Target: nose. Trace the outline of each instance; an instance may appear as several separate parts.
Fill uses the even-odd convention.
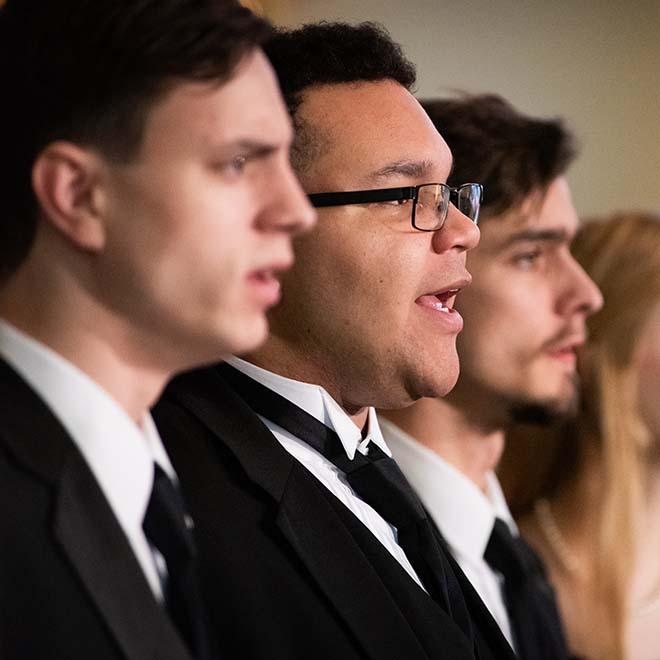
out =
[[[560,313],[566,314],[577,313],[582,313],[586,316],[593,314],[603,307],[603,297],[598,287],[578,262],[570,255],[566,276],[564,292],[560,299]]]
[[[287,159],[281,163],[276,174],[269,183],[271,190],[268,206],[265,212],[261,214],[259,222],[262,228],[272,231],[279,231],[294,235],[309,231],[316,223],[317,213],[310,203]]]
[[[439,253],[454,249],[462,252],[472,249],[478,245],[480,238],[480,232],[476,224],[460,211],[452,203],[449,207],[448,214],[444,224],[440,230],[434,232],[433,239],[433,246],[435,251]]]

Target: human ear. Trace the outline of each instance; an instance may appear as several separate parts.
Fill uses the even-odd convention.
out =
[[[90,252],[98,252],[103,248],[105,241],[105,228],[102,211],[100,180],[101,165],[99,156],[93,152],[70,142],[56,141],[47,145],[34,162],[32,172],[32,182],[34,193],[39,203],[41,216],[54,227],[79,249]]]

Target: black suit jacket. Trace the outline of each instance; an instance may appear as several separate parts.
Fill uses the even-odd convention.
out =
[[[421,660],[431,658],[462,659],[475,657],[466,637],[446,613],[421,591],[373,536],[304,467],[287,452],[243,400],[225,383],[217,366],[183,375],[173,382],[154,411],[155,420],[179,477],[186,502],[195,520],[198,546],[202,562],[203,584],[212,623],[225,657],[278,660],[358,660]],[[484,631],[479,636],[480,658],[512,659],[514,653],[468,583],[470,609]]]
[[[38,396],[4,361],[0,360],[0,400],[2,408],[0,429],[0,658],[13,660],[192,660],[163,609],[156,601],[126,538],[89,468],[64,428]]]

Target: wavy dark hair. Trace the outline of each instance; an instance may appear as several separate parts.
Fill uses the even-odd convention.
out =
[[[469,181],[482,182],[484,189],[482,216],[485,220],[490,216],[499,215],[514,208],[535,190],[545,190],[554,179],[566,171],[576,155],[575,139],[560,119],[539,119],[522,114],[503,98],[493,94],[465,95],[454,98],[421,100],[422,105],[449,146],[454,157],[454,167],[448,183],[455,185]]]

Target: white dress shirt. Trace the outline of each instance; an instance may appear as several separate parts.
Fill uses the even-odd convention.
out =
[[[0,320],[0,355],[34,390],[66,429],[90,468],[128,540],[156,598],[162,601],[162,591],[159,575],[163,570],[162,559],[158,553],[153,553],[141,527],[151,493],[153,478],[153,465],[156,461],[170,477],[177,480],[150,414],[146,413],[139,427],[110,395],[74,365],[52,350],[16,329],[5,321]]]
[[[366,454],[370,441],[391,457],[391,453],[383,438],[374,409],[370,407],[368,415],[368,435],[363,439],[360,430],[333,398],[320,386],[293,380],[270,372],[238,358],[233,357],[226,360],[229,364],[287,399],[336,432],[349,459],[353,459],[356,451]],[[423,585],[396,539],[396,529],[382,518],[372,507],[358,497],[346,480],[345,475],[335,465],[306,443],[266,418],[259,416],[286,451],[296,459],[354,514],[374,535],[416,582]]]
[[[503,597],[503,581],[501,575],[491,569],[484,559],[484,554],[496,517],[507,523],[513,535],[518,535],[518,530],[508,508],[497,478],[492,472],[487,475],[487,494],[483,493],[471,480],[437,454],[421,444],[388,420],[381,419],[382,432],[395,459],[419,496],[448,543],[454,557],[493,616],[509,643],[513,646],[511,627]]]

